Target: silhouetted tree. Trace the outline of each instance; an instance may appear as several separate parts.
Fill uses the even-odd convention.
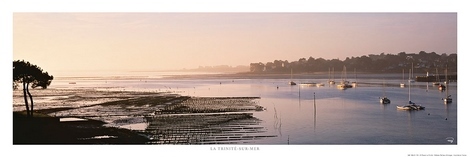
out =
[[[18,61],[13,61],[13,88],[15,89],[18,87],[18,83],[22,83],[25,105],[28,117],[32,117],[33,116],[34,106],[33,98],[29,90],[29,87],[31,83],[31,88],[41,87],[45,90],[50,84],[53,79],[53,76],[48,74],[47,72],[43,72],[43,70],[39,67],[28,62],[17,60]],[[28,95],[30,100],[31,104],[29,107],[28,99]]]

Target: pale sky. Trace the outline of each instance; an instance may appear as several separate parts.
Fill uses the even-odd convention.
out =
[[[20,13],[13,13],[13,60],[24,59],[49,70],[156,70],[190,68],[201,66],[226,65],[248,65],[254,62],[266,62],[278,59],[292,61],[308,57],[343,60],[347,57],[386,53],[396,54],[403,51],[409,53],[421,51],[451,54],[457,52],[457,13],[267,13],[64,13]]]

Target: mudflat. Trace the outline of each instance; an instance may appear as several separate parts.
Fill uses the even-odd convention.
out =
[[[207,144],[236,143],[240,141],[268,137],[254,134],[261,132],[262,128],[255,126],[261,121],[252,116],[251,112],[264,111],[263,107],[258,105],[257,101],[258,97],[191,97],[168,93],[96,90],[82,88],[84,89],[57,89],[33,90],[35,105],[35,115],[32,119],[25,116],[23,97],[21,90],[13,91],[14,108],[13,119],[13,144]]]

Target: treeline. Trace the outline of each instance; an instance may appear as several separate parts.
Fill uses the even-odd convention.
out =
[[[358,57],[348,57],[344,60],[334,59],[328,60],[321,58],[317,58],[309,57],[308,59],[304,58],[301,58],[297,61],[288,62],[290,61],[274,60],[273,62],[261,63],[250,63],[250,73],[290,73],[292,68],[293,73],[303,73],[326,72],[330,69],[336,69],[336,71],[341,71],[345,65],[349,71],[354,69],[358,72],[383,73],[400,73],[404,70],[407,71],[414,66],[414,73],[435,73],[437,68],[440,74],[443,74],[445,68],[447,67],[449,73],[457,73],[457,53],[449,54],[443,54],[439,55],[434,52],[429,53],[422,51],[417,54],[413,53],[400,52],[396,55],[382,53],[378,55],[375,54],[365,55]]]

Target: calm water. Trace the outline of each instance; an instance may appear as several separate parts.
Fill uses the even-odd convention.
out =
[[[249,96],[261,97],[259,104],[268,110],[261,112],[254,112],[253,116],[261,120],[260,125],[266,129],[263,134],[276,136],[247,142],[251,144],[402,144],[457,144],[457,82],[451,82],[449,93],[453,99],[452,103],[445,105],[441,99],[447,94],[430,83],[414,82],[411,88],[411,100],[426,107],[426,110],[414,111],[404,111],[395,109],[397,105],[405,105],[408,101],[408,87],[400,88],[401,75],[387,79],[368,77],[358,80],[358,87],[344,90],[337,89],[335,85],[330,86],[325,79],[298,79],[293,81],[298,83],[305,82],[325,83],[322,87],[292,86],[286,84],[291,80],[285,79],[190,79],[170,80],[153,77],[141,79],[131,78],[121,78],[117,80],[110,78],[102,79],[98,78],[88,79],[72,78],[58,79],[53,81],[51,88],[95,87],[110,90],[143,91],[171,92],[183,95],[196,96],[227,96],[231,97],[240,96],[244,97]],[[378,98],[385,94],[391,100],[391,104],[381,105]],[[72,85],[67,83],[72,81],[78,84]]]

